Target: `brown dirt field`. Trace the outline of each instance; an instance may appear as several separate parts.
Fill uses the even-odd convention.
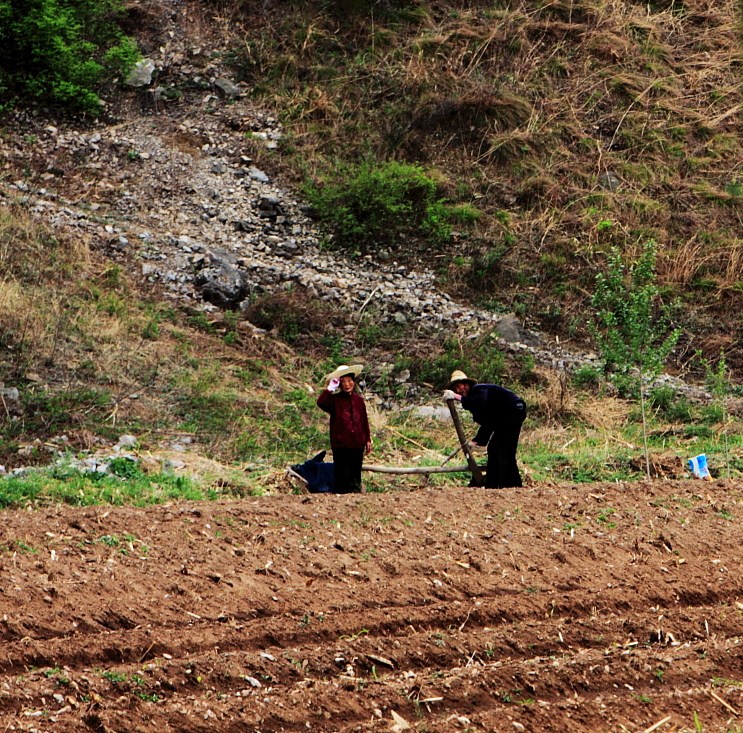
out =
[[[0,731],[405,731],[706,731],[743,731],[743,578],[741,544],[743,483],[690,481],[536,487],[501,491],[427,488],[350,496],[281,495],[240,501],[175,504],[145,509],[99,507],[4,511],[0,542]]]

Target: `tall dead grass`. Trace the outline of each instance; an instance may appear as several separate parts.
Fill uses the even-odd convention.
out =
[[[483,213],[472,236],[456,244],[463,259],[497,246],[504,233],[497,217],[509,214],[508,244],[499,267],[503,275],[471,295],[510,308],[523,307],[524,291],[536,284],[538,306],[527,317],[538,321],[540,313],[564,313],[579,301],[585,309],[603,249],[613,244],[628,249],[649,238],[655,238],[663,255],[659,263],[660,280],[674,289],[688,291],[689,323],[708,306],[709,290],[694,288],[697,281],[713,282],[726,299],[740,303],[741,266],[739,185],[743,155],[743,95],[740,84],[741,12],[739,0],[517,0],[507,3],[419,3],[402,19],[383,14],[345,18],[329,12],[327,4],[314,1],[287,5],[243,3],[242,71],[263,102],[275,108],[287,125],[289,145],[271,161],[289,176],[320,173],[339,157],[408,160],[445,172],[452,195],[474,203]],[[575,328],[579,315],[538,323],[545,328]],[[601,186],[601,175],[612,172],[622,180],[615,190]],[[719,234],[713,243],[704,235]],[[454,285],[466,287],[466,277]]]
[[[58,236],[21,207],[12,206],[0,213],[0,341],[13,352],[12,367],[16,370],[27,368],[41,358],[51,361],[58,357],[75,316],[75,308],[70,304],[69,292],[85,278],[90,266],[90,254],[86,243],[80,239]]]

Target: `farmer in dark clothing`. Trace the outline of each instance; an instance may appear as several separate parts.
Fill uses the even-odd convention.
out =
[[[472,442],[475,446],[487,446],[487,461],[485,483],[485,488],[497,488],[520,487],[522,483],[516,459],[516,455],[521,428],[526,415],[526,402],[508,389],[492,384],[479,384],[473,379],[468,378],[464,372],[457,370],[452,373],[448,387],[444,394],[445,400],[454,399],[461,401],[462,407],[471,412],[474,420],[480,427]]]
[[[365,402],[356,385],[355,377],[362,369],[361,365],[341,365],[333,372],[327,376],[328,386],[318,397],[317,404],[321,409],[330,414],[330,442],[332,450],[335,475],[335,493],[361,493],[361,475],[364,453],[371,453],[372,445]]]

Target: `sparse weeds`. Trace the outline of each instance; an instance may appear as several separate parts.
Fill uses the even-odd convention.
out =
[[[100,671],[100,676],[105,679],[120,691],[124,691],[145,702],[157,703],[162,699],[161,695],[147,689],[147,681],[139,674],[129,674],[112,670]]]
[[[126,534],[121,536],[117,535],[103,535],[95,541],[109,548],[117,549],[123,555],[128,555],[135,550],[135,544],[137,552],[141,557],[148,553],[149,548],[132,534]]]
[[[232,424],[238,422],[241,411],[237,394],[232,390],[224,388],[221,368],[215,363],[202,366],[195,371],[183,372],[176,386],[181,387],[177,409],[180,416],[183,420],[183,430],[205,433],[227,433]]]
[[[730,678],[720,677],[713,677],[711,681],[713,687],[720,688],[743,688],[743,680],[738,680]]]
[[[607,529],[612,529],[616,527],[616,523],[610,519],[616,512],[615,508],[608,507],[600,510],[598,514],[596,519],[597,523],[604,525]]]
[[[704,733],[704,728],[701,719],[696,711],[694,711],[693,714],[694,730],[695,728],[696,733]]]
[[[4,551],[12,552],[13,551],[18,551],[25,554],[37,554],[38,550],[34,547],[23,540],[10,540],[0,547]]]
[[[58,685],[66,687],[70,685],[70,679],[65,674],[63,669],[59,667],[54,667],[46,670],[45,669],[43,673],[46,678],[53,679]]]
[[[116,672],[109,670],[105,670],[101,676],[105,679],[115,685],[128,682],[128,676],[124,673]]]

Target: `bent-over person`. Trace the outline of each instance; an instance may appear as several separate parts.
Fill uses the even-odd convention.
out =
[[[485,488],[502,488],[519,487],[523,485],[516,459],[516,455],[521,428],[526,416],[526,404],[523,399],[510,390],[494,384],[478,384],[476,380],[467,377],[463,371],[455,370],[452,374],[447,389],[444,393],[444,400],[454,399],[461,402],[462,407],[472,413],[473,419],[480,426],[472,442],[476,446],[487,446],[487,461],[485,481]]]

